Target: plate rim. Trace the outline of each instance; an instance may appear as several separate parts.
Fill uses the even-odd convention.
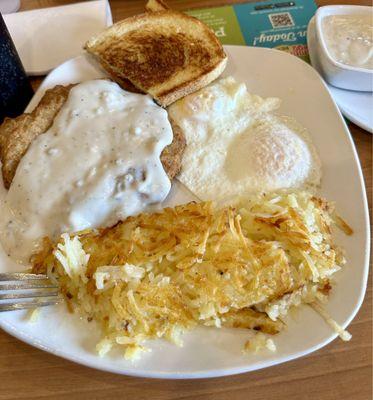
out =
[[[308,355],[326,346],[338,337],[338,333],[334,333],[328,338],[316,345],[309,347],[308,349],[289,356],[270,361],[265,361],[249,364],[245,366],[240,366],[232,368],[221,368],[190,372],[173,373],[165,372],[151,372],[144,370],[132,368],[127,370],[118,368],[96,363],[96,361],[91,361],[81,357],[77,357],[58,349],[53,349],[52,347],[44,345],[26,334],[18,332],[13,326],[0,320],[0,328],[10,335],[27,344],[53,355],[64,359],[93,369],[116,374],[140,378],[163,379],[181,380],[188,379],[198,379],[215,378],[242,374],[267,368],[289,362]],[[350,321],[345,325],[349,325]],[[356,313],[351,319],[355,317]]]
[[[62,350],[45,345],[26,333],[17,330],[14,326],[3,320],[0,315],[0,328],[12,336],[32,346],[73,362],[95,369],[107,372],[136,377],[163,379],[199,379],[234,375],[253,371],[284,363],[307,355],[324,347],[337,338],[338,334],[332,332],[328,337],[317,344],[299,352],[272,360],[265,360],[241,366],[230,368],[211,369],[199,371],[187,372],[151,372],[134,368],[130,369],[126,368],[118,369],[115,365],[112,367],[79,356],[75,356]],[[275,52],[281,54],[282,57],[293,57],[293,60],[307,66],[312,72],[321,82],[327,90],[327,92],[344,126],[344,132],[354,156],[354,161],[356,165],[363,198],[364,218],[365,229],[364,235],[366,239],[364,259],[364,272],[362,282],[360,282],[360,293],[354,308],[350,315],[342,325],[344,329],[350,324],[360,309],[364,299],[366,292],[369,270],[370,248],[370,221],[366,190],[361,166],[357,151],[346,123],[339,109],[326,84],[314,68],[303,60],[282,51],[274,49],[245,46],[228,45],[224,47],[228,50],[232,48],[239,49],[244,52],[251,48],[256,51]],[[56,70],[62,67],[67,63],[76,62],[81,58],[87,58],[87,54],[83,54],[66,61],[54,69],[46,76],[31,100],[26,110],[32,107],[37,100],[47,88],[44,84],[49,76]]]

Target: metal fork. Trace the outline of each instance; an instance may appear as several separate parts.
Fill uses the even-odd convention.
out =
[[[61,299],[59,293],[58,286],[51,282],[47,276],[43,275],[27,273],[0,273],[0,312],[25,309],[29,309],[57,304]],[[12,300],[4,303],[3,300]]]

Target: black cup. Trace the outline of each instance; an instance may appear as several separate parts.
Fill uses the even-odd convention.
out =
[[[33,91],[29,81],[15,47],[4,21],[0,12],[0,125],[5,117],[15,117],[23,113],[33,94]]]

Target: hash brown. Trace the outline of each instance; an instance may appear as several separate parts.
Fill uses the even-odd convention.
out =
[[[331,287],[329,278],[345,264],[344,252],[333,244],[331,228],[336,224],[333,205],[306,192],[283,193],[259,194],[242,199],[233,206],[217,208],[211,202],[191,203],[165,209],[157,213],[145,213],[130,217],[110,227],[63,235],[57,243],[46,237],[39,252],[31,258],[34,273],[45,273],[53,279],[58,279],[70,310],[79,312],[82,316],[97,321],[102,328],[102,340],[97,346],[100,355],[104,355],[111,347],[120,344],[126,346],[126,357],[132,358],[132,349],[141,350],[143,340],[162,337],[180,344],[180,333],[198,325],[252,329],[270,334],[279,333],[285,327],[281,321],[292,307],[326,298]],[[340,334],[348,338],[342,329]]]

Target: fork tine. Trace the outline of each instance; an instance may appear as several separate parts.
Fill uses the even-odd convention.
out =
[[[41,291],[32,291],[17,293],[0,293],[0,300],[11,299],[17,299],[34,298],[45,297],[45,298],[58,296],[59,294],[58,290],[49,291],[47,290],[43,290]]]
[[[35,308],[58,304],[62,299],[59,295],[58,286],[50,281],[46,275],[31,274],[25,273],[0,273],[0,312]],[[22,302],[16,301],[19,299],[30,299],[30,301]],[[13,302],[2,302],[2,300],[16,300]],[[12,293],[11,291],[17,291]]]
[[[23,310],[54,305],[59,303],[62,299],[59,295],[58,286],[50,281],[46,275],[30,274],[19,272],[13,273],[0,273],[0,312],[4,311]],[[18,302],[17,299],[30,299],[30,301],[24,302]],[[13,302],[1,302],[1,300],[16,300]],[[11,291],[14,290],[20,292],[8,293],[4,293],[7,291]]]
[[[61,299],[57,298],[56,300],[36,301],[32,302],[16,303],[6,303],[0,304],[0,312],[7,311],[20,310],[25,309],[29,309],[47,306],[54,305],[58,304]]]
[[[23,273],[0,273],[0,281],[8,281],[29,280],[45,280],[49,278],[45,275],[41,274]]]
[[[50,282],[29,281],[30,282],[25,281],[27,282],[21,282],[13,284],[0,284],[0,291],[13,290],[31,289],[40,288],[57,288],[57,285],[54,284],[49,281]]]

